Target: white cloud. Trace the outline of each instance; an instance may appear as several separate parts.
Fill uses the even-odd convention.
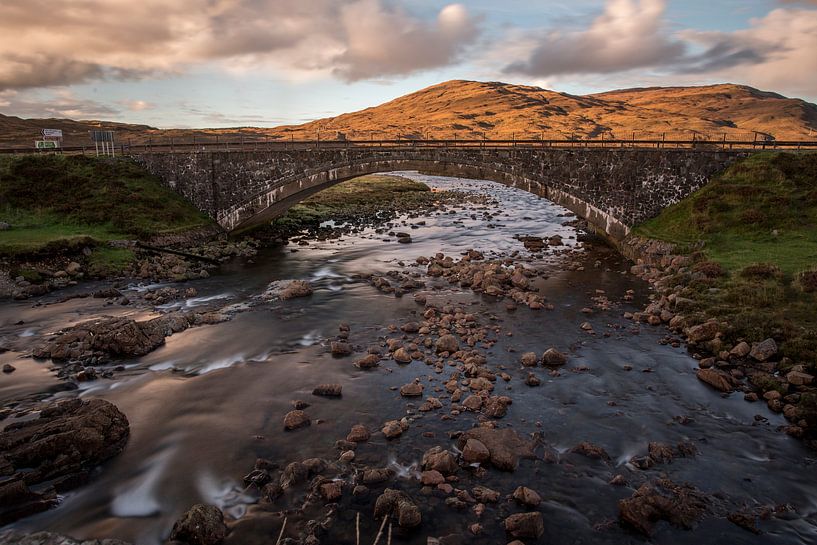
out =
[[[704,49],[702,53],[688,57],[677,69],[681,73],[715,75],[725,80],[750,82],[754,86],[786,91],[791,94],[813,96],[817,87],[817,11],[802,9],[776,9],[764,17],[752,20],[749,28],[732,32],[701,32],[689,30],[679,33],[683,38]]]
[[[570,32],[551,31],[526,32],[511,29],[505,38],[484,59],[505,74],[520,74],[546,81],[575,83],[594,81],[593,87],[599,87],[599,76],[606,75],[605,86],[665,85],[731,81],[777,90],[788,94],[815,97],[817,79],[817,10],[792,7],[774,9],[763,17],[750,20],[748,28],[734,31],[700,31],[689,29],[670,33],[664,0],[608,0],[604,12],[583,29]],[[498,59],[515,59],[498,64]]]
[[[285,76],[289,73],[333,73],[347,81],[410,73],[455,63],[465,47],[474,41],[480,28],[464,6],[455,3],[442,9],[435,20],[420,19],[389,0],[175,0],[169,3],[163,0],[74,0],[66,3],[43,0],[3,0],[0,6],[0,89],[21,89],[76,84],[105,78],[128,79],[183,71],[195,65],[216,62],[229,69],[273,68]]]
[[[47,96],[37,95],[32,96],[28,93],[21,93],[15,90],[0,91],[0,107],[12,111],[17,115],[23,117],[90,119],[103,119],[118,116],[120,111],[109,106],[93,100],[77,97],[70,90],[60,89],[53,92],[48,92]]]
[[[149,102],[142,100],[127,100],[123,101],[119,101],[119,104],[125,106],[128,110],[136,112],[154,109],[155,105]]]
[[[601,73],[611,73],[640,67],[651,66],[680,58],[684,52],[684,45],[675,39],[669,37],[663,19],[666,3],[662,0],[609,0],[602,15],[596,18],[587,29],[572,32],[550,31],[535,39],[533,48],[525,59],[510,63],[503,70],[507,73],[518,73],[535,76],[550,76],[566,74]],[[532,34],[526,39],[531,40]]]

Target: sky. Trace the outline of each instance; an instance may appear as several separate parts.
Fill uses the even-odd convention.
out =
[[[572,0],[568,1],[474,0],[457,2],[432,0],[172,0],[0,0],[0,113],[25,117],[61,117],[142,123],[162,128],[257,126],[267,127],[304,122],[373,106],[434,84],[453,79],[509,82],[580,94],[632,87],[737,83],[817,102],[817,0]]]

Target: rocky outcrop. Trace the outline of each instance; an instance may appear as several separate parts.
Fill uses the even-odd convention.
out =
[[[55,504],[56,494],[69,490],[85,482],[95,467],[123,450],[129,435],[128,419],[112,403],[99,399],[85,400],[71,399],[52,404],[42,410],[38,419],[10,423],[0,435],[0,475],[4,476],[0,489],[0,523],[4,524],[30,514],[48,509]]]
[[[646,535],[650,535],[653,530],[653,526],[657,521],[664,520],[676,526],[689,529],[705,514],[710,502],[706,495],[691,485],[685,484],[677,484],[667,479],[662,479],[652,483],[645,483],[628,499],[619,500],[619,517],[623,523]]]
[[[53,339],[35,348],[32,354],[35,358],[49,358],[62,361],[87,361],[93,358],[123,357],[127,358],[145,355],[163,344],[167,336],[187,329],[192,323],[192,317],[179,313],[175,313],[149,320],[139,322],[127,317],[111,317],[88,321],[62,331]]]
[[[462,433],[458,440],[458,447],[462,450],[470,439],[474,439],[483,445],[488,450],[490,463],[498,469],[506,471],[514,471],[517,467],[519,458],[534,458],[532,443],[508,428],[499,429],[484,427],[477,427]]]

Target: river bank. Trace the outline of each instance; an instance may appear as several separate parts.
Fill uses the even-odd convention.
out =
[[[814,285],[817,263],[817,204],[814,187],[817,159],[815,154],[759,154],[732,167],[709,185],[638,228],[622,246],[622,252],[637,263],[630,271],[651,282],[659,296],[644,312],[634,313],[633,320],[665,325],[685,337],[691,353],[701,361],[698,378],[724,393],[743,392],[747,402],[764,401],[772,411],[784,414],[789,423],[783,430],[813,445],[817,435],[817,391],[813,381],[817,368],[817,293]]]
[[[67,493],[56,508],[18,522],[15,531],[49,530],[79,537],[114,537],[141,544],[164,543],[177,520],[196,502],[218,506],[228,527],[225,543],[274,543],[287,519],[284,537],[291,543],[354,543],[359,512],[362,542],[372,542],[383,520],[391,521],[393,543],[458,543],[545,542],[571,536],[602,543],[643,542],[640,532],[650,532],[654,543],[764,542],[805,544],[815,535],[808,455],[796,441],[774,430],[786,422],[775,414],[721,397],[694,378],[699,362],[688,356],[680,338],[623,317],[640,312],[651,302],[647,284],[629,274],[630,263],[577,229],[565,211],[532,195],[494,184],[407,174],[439,190],[473,192],[478,198],[396,218],[379,229],[368,227],[336,238],[304,237],[307,244],[259,248],[258,254],[223,263],[219,274],[174,286],[126,285],[121,291],[133,305],[112,304],[116,299],[70,297],[78,286],[38,298],[41,306],[22,301],[5,303],[0,314],[0,334],[14,345],[0,360],[17,368],[1,385],[7,423],[36,417],[34,402],[64,398],[103,398],[118,406],[130,422],[130,442],[85,487]],[[105,315],[172,323],[179,314],[223,313],[230,317],[178,331],[143,356],[97,360],[95,379],[59,381],[77,389],[58,389],[48,364],[24,357],[60,330]],[[294,299],[279,296],[295,280],[309,283],[311,293]],[[677,508],[663,510],[660,497],[677,499]],[[172,288],[157,301],[138,295]],[[397,232],[411,233],[412,244],[398,243]],[[743,528],[765,532],[760,539]]]

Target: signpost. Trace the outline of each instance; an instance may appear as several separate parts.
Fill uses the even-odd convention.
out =
[[[61,145],[63,134],[61,129],[44,129],[41,130],[43,140],[35,140],[35,149],[40,150],[55,150],[61,148]]]
[[[91,139],[95,144],[97,157],[100,153],[100,148],[103,155],[108,155],[115,156],[114,133],[113,131],[99,131],[95,130],[90,132]]]

